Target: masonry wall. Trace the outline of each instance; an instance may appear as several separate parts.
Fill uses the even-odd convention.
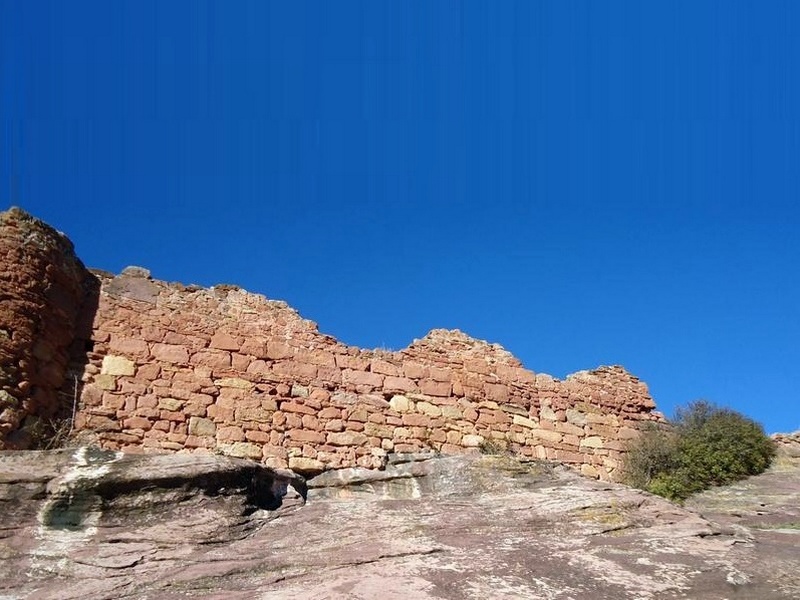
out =
[[[228,286],[204,289],[153,281],[145,270],[133,268],[117,277],[99,274],[102,285],[90,339],[74,346],[90,350],[73,357],[77,364],[85,364],[84,384],[76,427],[92,433],[103,447],[131,451],[217,452],[251,458],[309,473],[349,466],[382,467],[389,452],[437,451],[447,453],[506,449],[521,455],[569,463],[591,477],[614,478],[626,441],[635,436],[642,421],[661,419],[644,384],[618,366],[573,374],[564,381],[524,369],[518,360],[500,346],[476,340],[456,331],[435,330],[400,352],[368,351],[340,344],[286,305]]]
[[[50,435],[49,427],[64,406],[58,390],[64,385],[71,344],[76,336],[81,308],[91,295],[92,284],[97,284],[74,254],[71,242],[62,234],[17,208],[0,213],[0,448],[26,448],[36,444],[37,436]]]
[[[288,306],[228,285],[209,289],[154,281],[145,269],[128,268],[120,276],[86,271],[65,236],[21,211],[0,212],[0,449],[35,446],[36,426],[60,419],[72,424],[80,435],[105,447],[132,452],[216,452],[251,458],[308,474],[345,466],[383,467],[389,453],[434,451],[446,453],[508,450],[519,455],[565,462],[591,476],[609,479],[616,476],[627,440],[635,437],[642,422],[661,419],[645,385],[618,365],[574,374],[563,381],[531,372],[501,347],[453,331],[435,330],[399,352],[370,351],[347,346],[324,334]]]

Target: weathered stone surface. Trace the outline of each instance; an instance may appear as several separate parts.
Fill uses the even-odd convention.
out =
[[[415,600],[461,600],[471,598],[542,598],[586,600],[717,600],[737,597],[765,600],[793,599],[800,595],[800,558],[795,549],[800,470],[796,465],[691,499],[696,510],[681,508],[637,490],[581,477],[566,468],[493,456],[431,458],[431,454],[398,455],[384,471],[356,468],[326,473],[309,481],[309,502],[300,511],[302,481],[288,473],[225,457],[180,455],[141,457],[85,457],[80,463],[71,452],[58,454],[61,462],[39,456],[19,465],[0,454],[0,509],[4,513],[0,568],[0,596],[45,600],[99,600],[147,598],[289,598],[391,598]],[[317,467],[312,458],[291,457],[293,464]]]

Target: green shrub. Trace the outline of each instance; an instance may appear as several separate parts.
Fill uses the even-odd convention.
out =
[[[692,494],[714,486],[727,484],[764,471],[770,464],[775,453],[774,443],[765,433],[759,424],[735,411],[718,407],[706,401],[697,401],[678,409],[673,424],[666,426],[651,425],[629,446],[624,468],[626,483],[673,500],[682,501]]]

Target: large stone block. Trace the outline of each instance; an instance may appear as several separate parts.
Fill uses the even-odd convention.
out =
[[[133,361],[125,357],[113,355],[108,355],[103,358],[101,369],[101,375],[124,376],[133,376],[135,373],[135,365]]]

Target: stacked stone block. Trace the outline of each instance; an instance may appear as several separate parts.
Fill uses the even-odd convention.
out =
[[[518,360],[500,346],[473,339],[457,331],[435,330],[400,352],[372,351],[346,346],[318,332],[317,327],[284,304],[228,286],[206,289],[167,284],[150,279],[146,271],[131,268],[118,277],[101,275],[102,287],[91,340],[92,352],[76,359],[87,363],[78,427],[95,433],[102,446],[127,451],[171,451],[216,452],[256,459],[308,473],[349,466],[381,468],[390,452],[436,451],[444,453],[507,450],[523,456],[566,462],[594,477],[611,478],[618,467],[626,440],[636,436],[640,422],[660,418],[644,384],[620,367],[606,367],[569,376],[564,382],[524,369]]]
[[[56,230],[16,208],[0,214],[0,448],[26,448],[37,444],[37,435],[45,435],[63,408],[57,393],[67,379],[67,366],[81,308],[84,303],[88,273],[75,255],[70,241]]]

